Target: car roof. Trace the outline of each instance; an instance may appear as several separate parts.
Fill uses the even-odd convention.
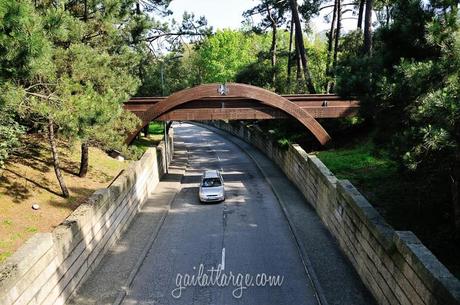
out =
[[[219,173],[218,170],[206,170],[203,175],[203,178],[217,178],[219,177]]]

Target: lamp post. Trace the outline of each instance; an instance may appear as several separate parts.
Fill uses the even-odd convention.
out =
[[[165,153],[165,159],[166,157],[165,164],[166,166],[165,171],[168,175],[169,171],[168,168],[169,154],[169,150],[168,125],[168,121],[164,120],[164,133]],[[176,55],[178,56],[171,57],[161,61],[160,71],[161,83],[162,96],[165,96],[165,87],[164,70],[164,66],[167,61],[175,60],[184,57],[181,55]]]

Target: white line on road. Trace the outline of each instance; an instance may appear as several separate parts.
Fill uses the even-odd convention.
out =
[[[221,160],[219,155],[213,148],[212,150],[216,155],[219,162],[221,162]],[[222,174],[223,172],[223,167],[220,168],[221,172]]]
[[[222,251],[222,260],[221,267],[223,271],[225,268],[225,248],[223,248]]]

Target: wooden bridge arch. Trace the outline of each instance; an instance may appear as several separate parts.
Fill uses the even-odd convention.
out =
[[[164,118],[173,113],[182,107],[186,108],[185,104],[195,101],[210,100],[220,102],[226,100],[236,103],[247,100],[256,101],[262,106],[267,108],[271,108],[284,113],[296,119],[304,125],[318,140],[323,145],[329,141],[330,137],[326,131],[319,123],[312,114],[285,96],[282,96],[265,89],[251,85],[235,83],[228,83],[224,85],[220,84],[206,84],[191,88],[182,90],[175,93],[166,98],[159,98],[149,107],[138,114],[142,121],[137,130],[129,136],[128,142],[132,141],[140,131],[152,121],[158,119]],[[355,101],[347,101],[339,100],[335,103],[347,103],[339,109],[344,112],[339,113],[331,107],[327,110],[334,112],[334,117],[346,116],[352,114],[356,107]],[[316,101],[329,96],[312,95]],[[228,119],[239,119],[238,116],[225,117]],[[315,106],[316,110],[325,107]],[[130,107],[125,104],[126,107],[129,111]]]

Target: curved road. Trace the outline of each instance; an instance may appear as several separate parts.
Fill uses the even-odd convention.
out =
[[[175,125],[175,141],[184,142],[188,153],[188,163],[180,191],[172,203],[170,211],[134,280],[131,287],[122,304],[200,304],[272,304],[285,305],[319,304],[311,281],[305,271],[294,237],[291,232],[287,221],[270,187],[252,160],[235,145],[215,133],[194,125],[184,123]],[[225,202],[214,204],[200,204],[197,195],[200,176],[205,169],[219,169],[223,171],[227,198]],[[282,283],[278,286],[262,281],[265,276],[274,276]],[[204,268],[199,281],[195,281],[200,273],[200,264]],[[224,265],[218,276],[217,270],[220,265]],[[208,281],[204,281],[204,276],[208,276]]]

